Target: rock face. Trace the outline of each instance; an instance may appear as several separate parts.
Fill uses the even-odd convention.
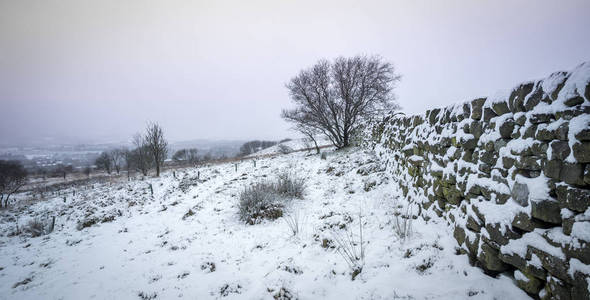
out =
[[[375,150],[408,198],[420,204],[423,218],[443,217],[452,225],[458,245],[458,253],[467,254],[471,262],[493,275],[507,271],[513,275],[518,286],[536,298],[551,299],[577,299],[588,296],[588,271],[590,267],[590,243],[587,232],[590,215],[590,61],[569,72],[557,72],[542,80],[520,84],[509,93],[491,98],[478,98],[461,104],[430,110],[424,114],[411,116],[398,115],[367,125],[365,146]]]

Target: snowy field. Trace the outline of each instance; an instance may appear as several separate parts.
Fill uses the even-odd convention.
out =
[[[141,181],[88,186],[66,191],[61,195],[45,202],[2,212],[0,246],[0,299],[351,299],[529,299],[508,277],[492,278],[468,264],[467,256],[455,254],[455,243],[447,223],[433,216],[427,223],[420,217],[413,221],[413,235],[404,241],[394,232],[395,210],[406,205],[400,191],[393,189],[393,180],[371,159],[371,155],[358,149],[329,154],[326,161],[317,155],[301,152],[256,161],[256,168],[251,161],[241,162],[236,173],[233,163],[180,171],[163,173],[162,177]],[[239,193],[251,183],[273,178],[284,171],[307,180],[304,199],[294,199],[287,207],[285,217],[248,226],[238,218]],[[363,270],[353,281],[350,267],[334,246],[334,238],[352,234],[359,248],[359,219],[362,223],[365,256]],[[22,227],[30,217],[46,218],[57,215],[54,233],[33,238],[23,235],[9,236],[15,229],[16,221]],[[300,233],[293,237],[285,218],[296,218],[301,224]],[[18,221],[14,216],[16,210],[20,211]]]

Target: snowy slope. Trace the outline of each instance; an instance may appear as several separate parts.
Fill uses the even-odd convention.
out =
[[[420,217],[414,221],[414,235],[404,243],[393,233],[394,205],[405,205],[400,192],[392,188],[391,180],[362,150],[350,150],[329,156],[327,161],[301,152],[257,161],[256,169],[250,161],[241,164],[236,173],[232,163],[176,172],[178,179],[168,172],[160,178],[128,183],[116,183],[78,189],[75,196],[68,190],[65,204],[61,196],[45,202],[22,208],[27,215],[58,215],[55,232],[34,239],[21,236],[7,237],[6,233],[14,229],[15,220],[10,212],[2,212],[0,228],[4,234],[0,239],[0,299],[217,299],[270,299],[290,296],[300,299],[528,299],[509,277],[491,278],[468,264],[467,257],[455,255],[455,242],[447,225],[434,219],[426,223]],[[301,216],[302,232],[297,236],[291,236],[285,221],[280,219],[252,226],[243,224],[237,217],[238,193],[250,183],[276,176],[282,169],[307,179],[307,190],[304,200],[294,200],[288,213]],[[361,212],[366,254],[364,269],[353,282],[347,263],[335,249],[322,247],[322,242],[348,230],[357,235]],[[100,223],[81,230],[75,229],[80,220],[94,219]],[[149,192],[149,184],[153,185],[154,195]],[[190,209],[195,215],[184,217]],[[23,224],[26,218],[20,217],[18,223]]]
[[[295,139],[275,145],[257,152],[249,156],[258,156],[263,155],[276,154],[281,153],[280,149],[281,145],[287,146],[290,150],[297,151],[314,147],[314,143],[306,139],[300,138],[299,139]],[[317,142],[319,147],[332,145],[331,143],[327,138],[321,137],[317,137]]]

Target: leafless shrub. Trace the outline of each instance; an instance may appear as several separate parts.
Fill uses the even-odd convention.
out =
[[[405,208],[401,205],[397,205],[394,209],[394,221],[393,219],[394,231],[395,233],[401,241],[402,243],[411,238],[413,234],[412,223],[416,217],[413,213],[413,203],[409,203]]]
[[[305,220],[299,212],[296,212],[291,214],[287,214],[284,218],[285,222],[289,228],[289,232],[293,235],[291,236],[297,236],[301,231],[303,224]]]
[[[273,220],[283,216],[283,208],[288,201],[294,198],[303,198],[303,194],[305,189],[305,180],[294,176],[289,173],[281,173],[275,182],[266,181],[260,182],[244,189],[240,194],[239,213],[240,219],[251,225],[258,223],[263,219],[268,219]]]
[[[351,269],[351,276],[353,280],[361,273],[365,263],[365,249],[366,245],[363,238],[363,229],[362,216],[359,212],[359,230],[358,237],[355,237],[351,229],[347,227],[344,232],[334,230],[332,232],[333,240],[336,244],[336,249]]]
[[[303,199],[303,194],[305,190],[305,181],[303,178],[299,178],[295,176],[289,172],[283,172],[278,175],[278,179],[275,185],[276,185],[275,189],[277,193],[281,195],[287,197]]]
[[[272,184],[265,182],[261,182],[247,188],[240,194],[239,213],[240,219],[251,225],[258,223],[263,219],[268,219],[273,220],[282,216],[283,214],[282,207],[283,209],[283,204],[279,200]]]
[[[36,237],[50,233],[50,229],[42,220],[38,218],[34,218],[34,219],[29,220],[25,225],[20,228],[20,233],[28,235],[31,237]]]

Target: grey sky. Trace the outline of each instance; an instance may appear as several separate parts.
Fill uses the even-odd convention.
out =
[[[394,64],[403,76],[397,90],[399,101],[406,112],[420,112],[430,107],[439,106],[493,93],[497,89],[508,88],[521,81],[543,77],[553,71],[572,68],[583,60],[590,60],[590,1],[276,1],[84,1],[76,0],[60,1],[0,0],[0,142],[24,141],[48,136],[65,137],[90,137],[98,139],[124,139],[144,127],[146,120],[160,121],[171,140],[203,138],[218,139],[282,138],[293,134],[279,116],[281,109],[289,105],[285,83],[301,69],[321,58],[332,58],[340,55],[379,54]]]

